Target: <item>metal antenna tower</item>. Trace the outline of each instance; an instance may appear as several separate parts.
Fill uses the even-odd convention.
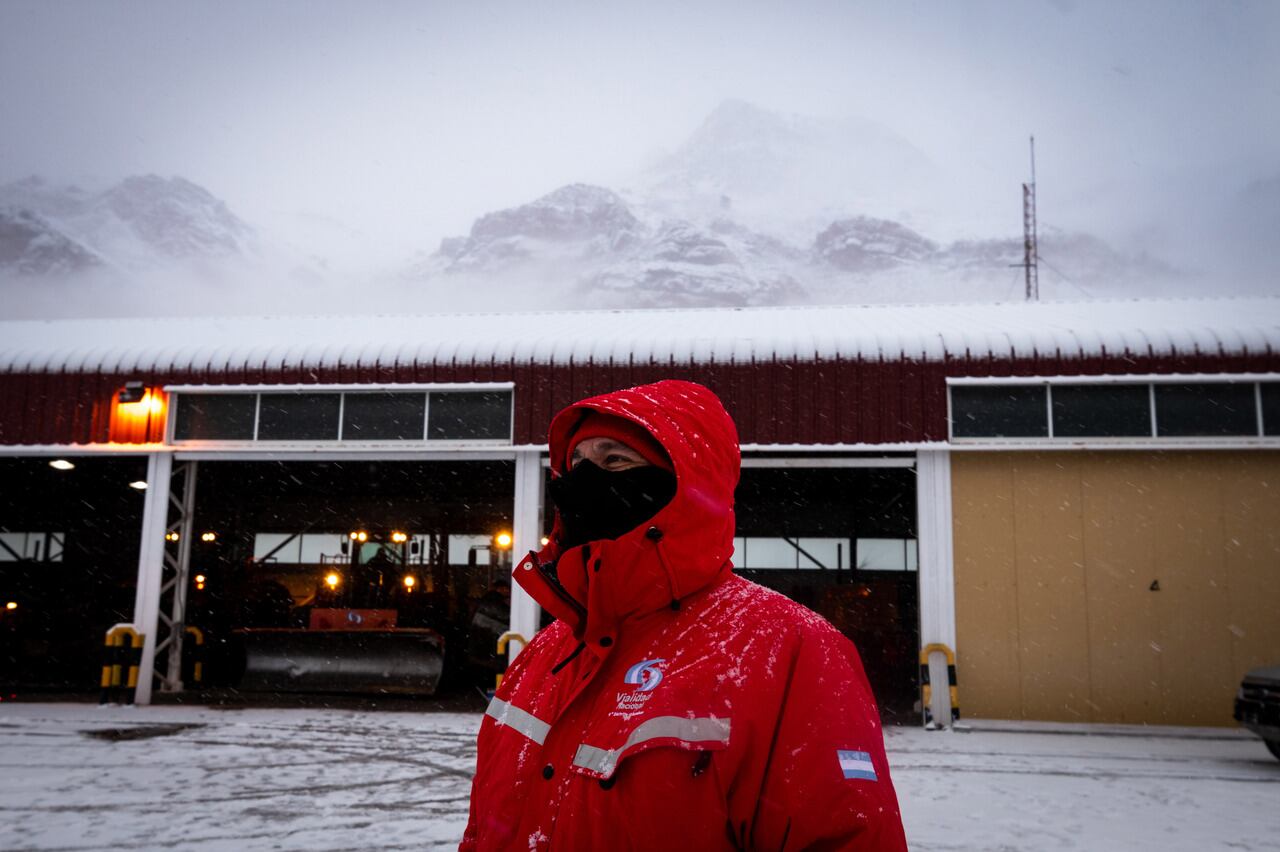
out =
[[[1038,255],[1036,209],[1036,190],[1034,134],[1030,139],[1031,182],[1022,184],[1024,231],[1024,259],[1023,264],[1025,275],[1025,298],[1029,301],[1039,299],[1038,273]]]

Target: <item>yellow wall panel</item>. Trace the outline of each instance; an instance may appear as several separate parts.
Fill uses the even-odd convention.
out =
[[[957,614],[970,613],[981,616],[963,619],[957,625],[957,645],[966,649],[966,656],[958,660],[957,678],[964,685],[963,712],[981,717],[1021,718],[1021,679],[1018,655],[1017,579],[1015,569],[1013,524],[1012,471],[1005,466],[984,464],[982,459],[952,455],[953,479],[960,472],[965,483],[963,495],[953,488],[953,525],[955,545],[955,593]]]
[[[1156,572],[1161,591],[1154,593],[1161,627],[1160,647],[1163,723],[1199,726],[1230,722],[1232,696],[1239,681],[1233,684],[1230,677],[1229,604],[1225,574],[1222,471],[1226,458],[1208,453],[1176,453],[1154,458],[1150,478],[1159,485],[1150,496],[1162,523],[1155,542]]]
[[[1090,454],[1082,472],[1083,513],[1082,518],[1090,632],[1092,700],[1095,706],[1093,720],[1123,723],[1146,723],[1162,717],[1160,675],[1161,635],[1151,583],[1155,578],[1155,541],[1160,519],[1151,502],[1152,488],[1145,473],[1150,463],[1145,454]]]
[[[1012,453],[1015,554],[1018,593],[1017,606],[1022,709],[1027,719],[1089,719],[1089,655],[1081,525],[1080,475],[1078,459],[1070,454]]]
[[[1243,671],[1280,658],[1280,452],[1050,452],[954,453],[952,471],[955,556],[958,672],[965,709],[976,716],[1081,721],[1207,725],[1231,724],[1231,700]]]
[[[1280,454],[1241,454],[1233,456],[1224,467],[1223,487],[1224,501],[1224,550],[1225,572],[1230,602],[1230,621],[1224,626],[1230,637],[1231,651],[1230,674],[1235,683],[1249,669],[1265,665],[1275,665],[1280,658]]]

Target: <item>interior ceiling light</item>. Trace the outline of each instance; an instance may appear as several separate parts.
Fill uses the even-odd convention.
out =
[[[133,488],[137,490],[146,490],[148,486],[148,482],[141,480],[137,480],[129,483],[129,487]]]
[[[57,470],[64,471],[75,469],[75,464],[68,460],[64,459],[54,459],[49,462],[49,466]]]

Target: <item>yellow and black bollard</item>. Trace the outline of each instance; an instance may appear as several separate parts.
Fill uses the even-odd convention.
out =
[[[107,631],[104,643],[104,662],[100,679],[101,691],[100,704],[115,703],[133,703],[138,677],[144,640],[144,636],[128,624],[118,624]]]
[[[200,628],[189,625],[184,628],[184,632],[192,637],[194,645],[184,643],[184,656],[191,660],[190,676],[189,681],[197,685],[202,683],[204,647],[204,633]]]
[[[949,693],[952,725],[960,720],[956,668],[956,658],[954,653],[946,644],[934,643],[926,646],[920,651],[920,676],[922,692],[922,701],[925,727],[929,727],[934,724],[931,702],[932,696],[929,668],[929,656],[935,652],[941,652],[946,656],[949,687]]]
[[[528,644],[528,640],[521,634],[517,632],[509,631],[502,634],[497,641],[497,652],[499,656],[506,654],[509,642],[513,640],[520,642],[522,647]],[[497,674],[495,680],[495,690],[500,685],[503,678],[503,674]]]

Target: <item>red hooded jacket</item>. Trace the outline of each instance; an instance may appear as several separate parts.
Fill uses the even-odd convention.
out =
[[[560,553],[555,542],[518,563],[513,576],[557,621],[537,634],[511,665],[481,723],[469,821],[460,850],[556,850],[906,849],[874,699],[853,645],[824,619],[793,601],[732,574],[733,499],[741,465],[736,428],[716,396],[699,384],[665,381],[587,399],[562,411],[552,422],[549,436],[553,475],[563,474],[568,442],[588,409],[614,414],[644,426],[667,450],[677,478],[676,495],[648,522],[614,540],[598,541]]]

